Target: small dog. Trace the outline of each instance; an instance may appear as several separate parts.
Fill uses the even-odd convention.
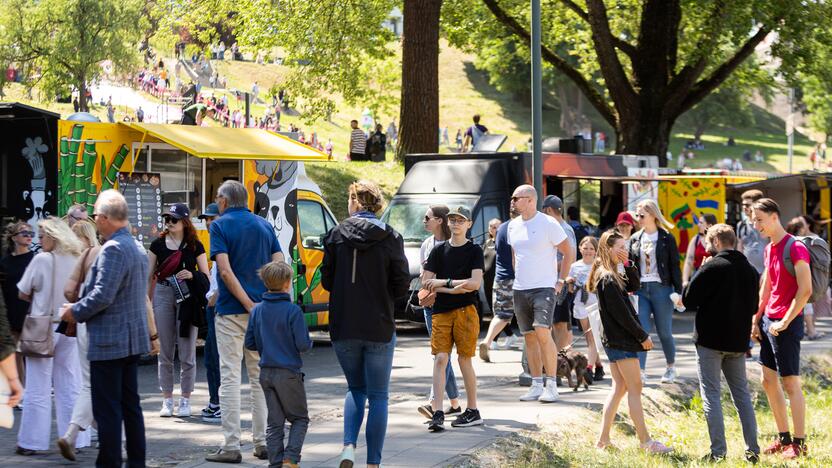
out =
[[[566,377],[568,382],[568,386],[576,392],[582,383],[586,391],[588,387],[592,382],[592,378],[590,374],[586,372],[588,360],[584,354],[578,351],[567,349],[559,350],[558,356],[557,377]],[[574,371],[576,377],[576,381],[573,386],[572,373]]]

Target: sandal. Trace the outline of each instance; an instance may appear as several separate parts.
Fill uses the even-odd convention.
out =
[[[666,446],[662,443],[654,440],[650,440],[641,444],[640,447],[644,450],[650,453],[657,454],[665,454],[669,453],[673,451],[673,449]]]

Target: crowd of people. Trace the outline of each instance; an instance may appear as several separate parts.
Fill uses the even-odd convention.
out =
[[[421,274],[418,301],[423,308],[434,363],[429,401],[418,409],[431,432],[445,431],[445,417],[453,417],[452,428],[482,425],[487,413],[478,406],[475,355],[488,362],[502,330],[508,332],[504,348],[523,343],[532,385],[518,400],[548,404],[558,401],[558,355],[573,346],[572,319],[579,324],[589,346],[586,372],[595,380],[612,376],[596,447],[612,450],[611,428],[624,396],[641,449],[658,455],[674,450],[649,436],[641,396],[654,323],[667,367],[660,382],[673,383],[678,376],[672,326],[674,309],[696,310],[695,342],[700,389],[711,443],[707,460],[720,461],[727,453],[720,397],[720,374],[724,375],[741,422],[747,461],[760,460],[756,420],[746,377],[746,356],[755,341],[759,343],[763,387],[774,414],[778,437],[762,451],[789,459],[806,455],[805,403],[800,378],[800,341],[805,331],[817,338],[810,306],[827,293],[811,264],[825,244],[808,235],[810,224],[798,217],[783,226],[778,204],[754,189],[742,194],[745,218],[735,229],[706,214],[698,219],[700,231],[689,246],[683,269],[671,226],[654,200],[639,201],[635,213],[621,212],[613,228],[594,238],[576,225],[573,212],[563,219],[564,201],[551,194],[540,202],[532,185],[516,188],[510,200],[512,220],[490,220],[488,238],[482,247],[467,236],[474,220],[469,206],[432,205],[423,217],[427,237],[420,249]],[[83,206],[72,206],[64,219],[48,218],[38,224],[41,252],[32,253],[33,228],[22,221],[9,226],[1,265],[4,310],[0,314],[0,368],[11,384],[10,405],[22,407],[16,453],[26,457],[49,449],[54,395],[59,452],[72,461],[97,429],[99,444],[97,466],[121,466],[123,444],[129,466],[144,466],[146,444],[137,378],[139,356],[158,353],[159,417],[194,417],[190,402],[196,375],[196,342],[199,328],[206,328],[204,362],[208,375],[209,405],[198,414],[203,421],[222,424],[223,443],[205,460],[226,463],[241,462],[242,372],[246,372],[251,390],[253,455],[273,466],[293,467],[298,465],[309,424],[301,354],[313,346],[300,308],[291,300],[292,273],[271,224],[247,210],[248,192],[242,183],[226,180],[202,215],[210,234],[210,251],[199,241],[186,204],[172,204],[164,214],[165,231],[147,250],[129,234],[127,202],[117,190],[102,191],[90,215]],[[349,216],[324,236],[321,283],[330,294],[330,337],[348,387],[344,403],[341,467],[352,467],[361,426],[365,427],[368,466],[380,465],[387,426],[390,379],[396,342],[394,302],[408,293],[411,282],[402,236],[377,217],[384,203],[380,188],[370,181],[351,183],[346,194]],[[478,292],[482,286],[493,291],[494,318],[479,345]],[[454,347],[464,384],[464,407],[450,360]],[[596,331],[590,324],[594,313],[601,325]],[[172,363],[180,361],[178,380]],[[285,423],[291,427],[284,443]]]

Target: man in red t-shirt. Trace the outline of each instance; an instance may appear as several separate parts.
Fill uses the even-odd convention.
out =
[[[783,257],[783,250],[792,237],[786,232],[781,224],[779,207],[773,199],[762,198],[752,205],[754,227],[764,236],[769,238],[770,242],[765,249],[765,266],[761,281],[760,304],[752,326],[752,337],[760,342],[760,361],[762,365],[762,383],[775,419],[779,436],[764,452],[769,454],[781,452],[784,458],[796,458],[806,453],[805,436],[805,417],[806,407],[799,374],[800,354],[800,341],[803,336],[803,309],[812,292],[809,250],[799,240],[791,243],[790,254],[794,269],[793,275],[786,268]],[[794,438],[790,434],[784,390],[788,395],[794,428]]]

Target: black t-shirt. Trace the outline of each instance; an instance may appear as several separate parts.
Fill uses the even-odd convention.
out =
[[[461,280],[471,278],[473,269],[484,270],[484,260],[482,248],[470,241],[461,246],[453,247],[450,242],[444,242],[433,249],[425,265],[424,270],[435,273],[437,279],[446,279]],[[438,294],[433,307],[433,313],[447,312],[456,309],[475,304],[477,300],[477,291],[464,294]]]
[[[29,307],[29,302],[19,299],[17,284],[22,277],[27,267],[35,255],[34,251],[15,256],[8,255],[0,259],[0,280],[7,310],[7,315],[10,327],[12,331],[18,332],[22,329],[23,323]]]
[[[194,273],[197,269],[197,264],[196,259],[201,255],[206,253],[204,247],[201,242],[197,240],[196,245],[192,248],[188,245],[182,246],[182,259],[184,264],[184,268]],[[159,237],[151,243],[150,250],[156,257],[157,261],[154,271],[158,269],[165,261],[169,257],[177,251],[168,248],[164,237]],[[175,271],[181,271],[182,267]]]

